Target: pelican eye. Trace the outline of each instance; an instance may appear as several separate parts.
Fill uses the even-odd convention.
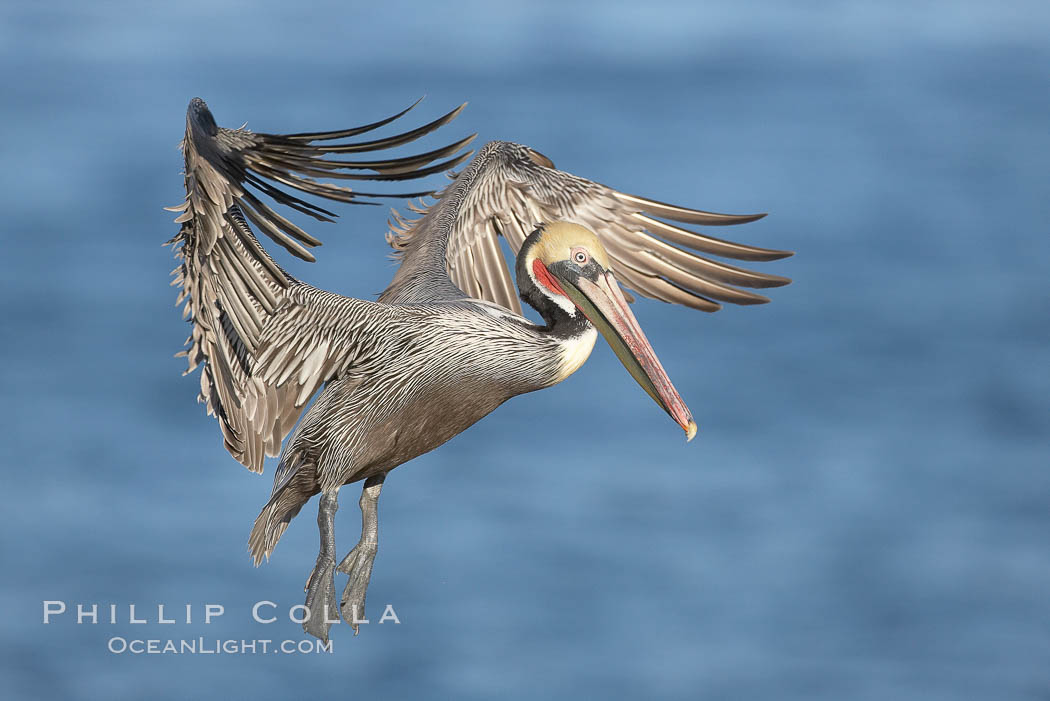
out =
[[[579,265],[583,265],[587,263],[589,259],[588,253],[584,249],[580,248],[575,248],[572,252],[571,256],[573,261]]]

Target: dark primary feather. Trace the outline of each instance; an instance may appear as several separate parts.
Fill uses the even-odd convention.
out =
[[[274,240],[295,255],[309,261],[315,259],[305,248],[321,245],[319,241],[279,214],[242,186],[246,184],[279,202],[322,221],[332,221],[336,214],[266,182],[273,180],[299,191],[337,201],[356,203],[362,195],[347,187],[314,181],[306,175],[342,179],[389,180],[413,179],[453,167],[472,155],[467,152],[429,167],[425,166],[460,149],[472,140],[472,136],[440,149],[408,158],[375,162],[331,161],[320,157],[329,153],[374,151],[409,143],[448,123],[463,109],[463,105],[421,127],[384,139],[353,144],[313,144],[379,127],[406,112],[356,130],[287,136],[218,127],[204,101],[196,97],[190,104],[187,115],[187,130],[183,145],[196,151],[197,156],[209,165],[214,177],[195,183],[214,198],[223,187],[228,188],[246,217]],[[382,194],[368,193],[369,197],[415,197],[427,192]],[[372,169],[376,174],[341,173],[336,171],[347,168]]]

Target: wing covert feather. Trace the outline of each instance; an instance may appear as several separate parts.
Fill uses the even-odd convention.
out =
[[[788,257],[792,252],[753,247],[701,234],[662,220],[695,225],[726,225],[748,223],[766,215],[728,215],[687,208],[620,192],[555,168],[549,158],[522,145],[498,141],[487,144],[418,220],[409,220],[397,213],[388,240],[402,257],[402,266],[380,301],[420,301],[467,296],[483,299],[521,313],[512,271],[501,253],[498,237],[504,236],[514,254],[538,224],[558,220],[580,223],[598,234],[610,255],[614,272],[624,285],[647,297],[708,311],[718,311],[721,302],[756,304],[767,302],[767,297],[738,288],[769,288],[788,284],[789,278],[744,269],[707,257],[711,255],[750,261],[770,261]]]

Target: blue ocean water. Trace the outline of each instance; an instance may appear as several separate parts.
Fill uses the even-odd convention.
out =
[[[4,185],[0,368],[7,490],[0,597],[0,693],[5,698],[303,697],[309,694],[450,698],[1045,699],[1050,692],[1050,406],[1048,273],[1050,204],[1050,10],[1040,2],[777,2],[451,4],[217,3],[194,0],[146,10],[140,3],[6,3],[0,10]],[[215,423],[194,402],[197,384],[173,355],[186,335],[169,286],[171,215],[160,208],[181,201],[179,142],[187,101],[202,95],[222,124],[282,133],[372,122],[426,94],[416,125],[468,99],[471,106],[446,132],[526,142],[567,170],[640,195],[717,211],[772,213],[759,223],[720,232],[750,244],[797,250],[797,257],[762,268],[796,279],[767,305],[706,315],[642,300],[635,311],[702,429],[689,445],[601,344],[581,371],[557,388],[515,399],[448,445],[391,473],[381,502],[381,545],[369,595],[372,622],[356,639],[337,625],[331,654],[113,654],[109,639],[302,639],[301,629],[287,619],[318,550],[312,504],[293,524],[269,563],[255,570],[244,549],[249,526],[270,491],[270,476],[251,476],[224,452]],[[281,256],[292,273],[326,289],[368,298],[391,277],[384,208],[342,208],[338,225],[308,224],[325,243],[314,266]],[[356,487],[346,489],[337,523],[341,552],[357,539]],[[171,612],[192,605],[193,623],[158,624],[157,604]],[[266,626],[251,619],[257,601],[273,601],[279,620]],[[100,604],[100,623],[75,623],[75,604]],[[66,601],[68,612],[43,625],[43,601]],[[204,625],[208,603],[224,605],[226,614]],[[376,621],[389,602],[401,624]],[[149,621],[130,624],[129,603]]]

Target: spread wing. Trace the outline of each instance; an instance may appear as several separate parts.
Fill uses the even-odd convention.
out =
[[[409,110],[372,124],[340,131],[277,135],[219,128],[204,102],[197,98],[190,103],[184,140],[186,200],[176,208],[181,229],[170,242],[180,263],[173,272],[192,331],[187,341],[188,373],[202,364],[200,400],[219,421],[227,450],[252,471],[262,472],[265,455],[278,455],[282,441],[317,387],[360,363],[369,345],[363,335],[376,316],[385,313],[379,305],[323,292],[292,278],[273,261],[252,233],[251,224],[299,258],[314,260],[308,249],[321,243],[263,202],[251,189],[322,221],[331,221],[334,214],[273,185],[273,181],[292,189],[338,201],[357,203],[368,197],[422,195],[427,193],[384,195],[363,193],[341,186],[316,182],[313,177],[399,181],[416,178],[451,168],[471,154],[455,155],[473,136],[432,152],[407,157],[365,161],[325,160],[324,155],[375,151],[405,144],[449,122],[463,107],[417,129],[383,139],[345,143],[327,143],[359,135],[393,121]]]
[[[411,222],[396,214],[399,225],[387,238],[403,257],[401,268],[379,300],[403,302],[466,296],[488,300],[521,313],[513,276],[501,253],[499,237],[503,236],[514,253],[539,223],[562,220],[584,224],[598,235],[612,259],[616,279],[644,296],[712,312],[722,308],[720,303],[753,304],[768,302],[768,298],[743,288],[768,288],[789,284],[789,278],[746,270],[708,256],[750,261],[771,261],[790,256],[791,252],[758,248],[701,234],[669,222],[708,226],[746,223],[761,218],[764,214],[736,216],[695,210],[627,194],[556,169],[549,159],[526,146],[505,142],[492,142],[486,145],[429,209],[414,209],[424,216]]]

